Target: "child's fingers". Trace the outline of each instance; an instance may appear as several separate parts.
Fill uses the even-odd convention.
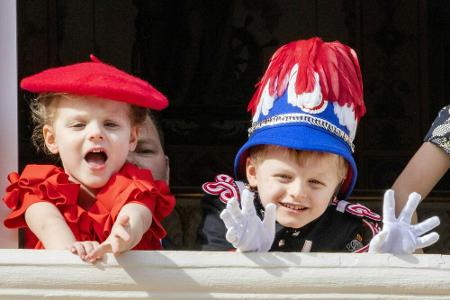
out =
[[[125,214],[120,215],[117,219],[116,222],[117,223],[124,226],[129,226],[129,216]]]
[[[369,253],[381,253],[381,250],[385,240],[386,240],[388,231],[382,231],[373,237],[373,238],[370,243],[369,248]]]
[[[433,216],[417,224],[411,226],[412,228],[412,232],[413,232],[415,236],[420,236],[431,230],[440,224],[440,220],[437,216]]]
[[[119,238],[126,242],[130,241],[131,238],[130,235],[126,229],[122,226],[116,226],[113,233],[114,237]]]
[[[433,244],[438,241],[439,237],[439,234],[435,232],[431,232],[433,233],[430,233],[421,237],[417,238],[417,248],[424,248],[429,246]]]
[[[266,207],[264,216],[263,225],[268,229],[274,232],[275,231],[276,213],[276,205],[272,203],[269,203]]]
[[[99,257],[95,255],[92,255],[99,246],[99,243],[95,241],[92,242],[88,244],[90,245],[85,245],[86,251],[87,249],[87,254],[85,258],[85,260],[89,261],[91,263],[95,263],[96,260],[102,258],[102,256]]]
[[[412,217],[418,206],[420,202],[421,198],[420,194],[414,192],[409,195],[408,200],[405,206],[402,210],[399,216],[398,220],[405,223],[410,224],[411,222]]]
[[[99,245],[90,253],[85,257],[90,261],[93,262],[98,259],[101,259],[104,255],[105,254],[112,251],[110,243],[105,241],[105,242]]]
[[[84,247],[82,243],[78,242],[75,242],[70,249],[72,253],[77,254],[81,258],[83,259],[86,255],[87,254]]]
[[[236,199],[233,199],[227,203],[227,209],[234,220],[238,224],[242,222],[242,212]]]
[[[242,214],[245,215],[256,215],[256,212],[255,207],[253,202],[254,200],[254,193],[253,193],[247,189],[244,189],[242,193],[241,200],[242,210]]]
[[[113,254],[117,254],[120,253],[120,247],[122,239],[118,237],[113,237],[110,241],[111,251]]]
[[[394,222],[395,220],[395,204],[394,191],[390,189],[385,192],[384,196],[383,205],[383,222],[385,223]]]
[[[226,233],[226,240],[230,243],[234,245],[238,242],[238,235],[234,227],[232,227],[228,229]]]
[[[236,224],[230,213],[228,209],[225,209],[221,212],[220,217],[223,221],[225,225],[228,229],[236,225]]]
[[[93,242],[85,242],[84,245],[85,250],[87,255],[88,255],[93,251],[94,251],[95,248],[98,247],[99,243],[95,241],[91,241]]]

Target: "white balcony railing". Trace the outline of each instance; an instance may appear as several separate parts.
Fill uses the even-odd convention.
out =
[[[117,256],[107,255],[104,260],[94,265],[82,262],[78,257],[66,251],[30,250],[2,249],[0,253],[0,299],[204,299],[409,299],[450,299],[450,255],[417,255],[403,256],[360,254],[342,254],[320,253],[311,254],[295,253],[253,253],[166,251],[133,251]]]

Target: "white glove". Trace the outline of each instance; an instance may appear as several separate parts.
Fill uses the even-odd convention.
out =
[[[241,196],[242,211],[239,207],[237,200],[233,199],[227,203],[227,207],[221,212],[220,217],[224,222],[227,229],[226,238],[234,247],[243,252],[255,251],[260,252],[266,252],[270,250],[275,236],[276,205],[272,203],[268,204],[265,209],[265,213],[263,222],[257,215],[253,201],[254,197],[254,193],[250,192],[248,189],[244,189]]]
[[[419,203],[421,198],[419,194],[414,192],[409,195],[407,203],[401,212],[398,218],[395,217],[395,202],[393,190],[387,190],[384,196],[383,209],[383,227],[382,231],[376,234],[370,243],[369,249],[369,253],[411,254],[417,249],[429,246],[436,242],[439,238],[438,233],[434,232],[423,235],[440,224],[440,219],[436,216],[429,218],[415,225],[411,225],[411,218]]]

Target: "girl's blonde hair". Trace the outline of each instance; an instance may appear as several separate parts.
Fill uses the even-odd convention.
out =
[[[63,97],[70,97],[70,94],[62,93],[43,93],[32,99],[30,103],[31,117],[33,123],[32,140],[33,144],[38,151],[41,151],[47,154],[53,154],[46,148],[43,132],[44,125],[50,125],[53,123],[55,116],[55,106],[57,101]],[[133,105],[129,105],[130,109],[129,117],[132,125],[141,125],[145,121],[147,110],[144,108]]]
[[[318,160],[325,157],[337,157],[335,159],[338,178],[342,180],[346,177],[349,166],[348,162],[341,156],[333,153],[325,152],[314,151],[298,150],[286,147],[279,146],[273,145],[259,145],[249,149],[249,156],[253,161],[255,165],[260,164],[265,157],[269,149],[280,149],[284,150],[287,156],[295,158],[296,162],[300,165],[302,165],[308,160]]]

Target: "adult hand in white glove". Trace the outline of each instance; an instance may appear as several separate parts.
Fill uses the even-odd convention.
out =
[[[262,221],[256,213],[255,207],[253,202],[254,194],[247,189],[244,189],[241,196],[242,211],[239,207],[237,200],[233,199],[227,203],[227,207],[221,212],[220,217],[224,222],[227,229],[226,238],[234,247],[243,252],[257,251],[258,252],[266,252],[270,250],[275,236],[276,204],[270,203],[266,206],[264,218]]]
[[[436,216],[429,218],[417,224],[411,225],[411,218],[419,203],[421,198],[419,194],[414,192],[409,195],[407,203],[401,212],[398,218],[395,217],[395,202],[393,190],[387,190],[384,196],[383,209],[383,229],[371,240],[369,248],[369,253],[411,254],[417,249],[429,246],[436,242],[439,238],[438,233],[434,232],[425,234],[440,224],[440,219]]]

